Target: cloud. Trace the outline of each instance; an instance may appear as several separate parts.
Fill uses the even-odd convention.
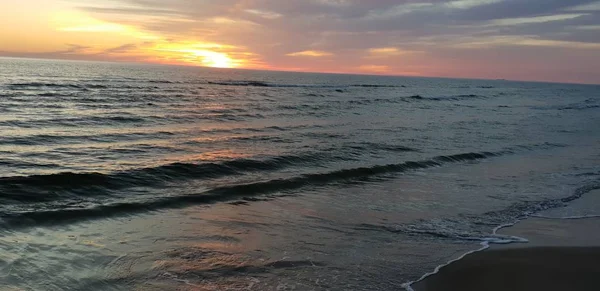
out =
[[[126,44],[119,46],[107,49],[102,52],[108,54],[119,53],[124,53],[132,51],[138,48],[138,46],[137,44],[129,43],[131,44]]]
[[[454,1],[450,1],[444,4],[450,8],[465,9],[469,9],[474,7],[492,4],[499,3],[503,1],[501,0],[458,0]]]
[[[580,25],[582,26],[578,26],[574,27],[575,29],[582,30],[600,30],[600,25]]]
[[[292,53],[286,54],[286,56],[299,57],[321,57],[332,56],[333,54],[328,52],[322,51],[310,50],[306,50],[308,51],[303,51]]]
[[[390,67],[385,65],[363,65],[358,67],[359,70],[364,72],[373,73],[386,73],[390,72]]]
[[[410,51],[404,50],[394,47],[382,47],[380,48],[372,48],[368,49],[368,53],[370,57],[383,58],[387,58],[397,56],[405,55],[409,54],[416,53],[415,51]]]
[[[382,54],[387,55],[392,54],[396,54],[400,53],[400,50],[394,47],[387,47],[383,48],[373,48],[369,49],[369,52],[372,54]]]
[[[477,77],[481,74],[489,74],[489,68],[497,68],[498,78],[507,78],[516,73],[504,63],[527,61],[528,67],[519,67],[525,77],[527,71],[541,73],[533,67],[546,68],[551,67],[558,74],[570,74],[574,71],[592,72],[597,68],[592,57],[600,41],[600,1],[596,0],[315,0],[197,0],[118,0],[78,1],[70,0],[75,8],[98,21],[84,25],[72,25],[63,27],[66,31],[79,32],[111,31],[115,33],[136,35],[139,41],[170,42],[185,46],[204,44],[211,47],[194,47],[187,50],[202,50],[228,54],[231,58],[240,58],[239,66],[279,69],[295,69],[325,71],[339,70],[396,74],[413,73],[468,76]],[[142,50],[149,55],[152,47],[132,41],[113,51],[107,50],[106,54],[123,54]],[[475,53],[483,55],[467,70],[458,72],[457,65],[472,63]],[[593,74],[575,74],[589,81],[600,80],[600,72]],[[529,55],[533,49],[543,50],[547,59],[533,58]],[[585,56],[589,61],[568,62],[563,60],[581,60]],[[143,37],[157,36],[154,40]]]
[[[271,11],[252,9],[251,9],[244,10],[251,14],[256,15],[263,18],[270,19],[277,19],[282,17],[283,15]]]
[[[548,22],[565,20],[577,18],[587,14],[557,14],[555,15],[550,15],[529,17],[513,18],[509,18],[497,19],[490,21],[490,26],[500,25],[498,26],[507,25],[518,25],[534,23],[544,23]]]
[[[316,50],[352,48],[359,49],[366,44],[361,41],[371,33],[379,34],[376,46],[389,47],[399,44],[406,47],[414,43],[416,38],[453,34],[483,34],[484,26],[519,25],[562,20],[584,14],[565,11],[578,7],[582,9],[595,1],[587,0],[455,0],[451,1],[433,0],[391,0],[369,1],[347,0],[300,0],[280,1],[276,0],[172,1],[144,0],[119,0],[121,8],[89,7],[84,9],[102,19],[111,20],[120,19],[125,12],[133,16],[152,14],[156,17],[137,23],[142,29],[177,37],[194,35],[204,37],[214,42],[238,44],[255,47],[257,51],[267,49],[282,56],[292,41],[298,46],[309,46]],[[341,35],[355,33],[354,40],[338,43],[322,39],[325,33]],[[166,13],[178,15],[171,19],[159,16]],[[556,32],[567,28],[553,26],[548,29]],[[593,15],[594,24],[600,24],[600,17]],[[256,40],[249,44],[248,38]],[[518,30],[511,34],[519,35]]]
[[[51,51],[43,52],[24,52],[4,51],[0,50],[0,55],[4,56],[13,57],[45,58],[60,59],[75,59],[77,60],[94,59],[89,51],[94,48],[89,46],[74,44],[65,44],[66,48],[62,50]]]
[[[482,38],[465,37],[461,38],[461,42],[452,46],[455,48],[470,50],[486,48],[503,47],[509,46],[510,47],[546,47],[588,49],[600,49],[600,43],[578,42],[571,41],[551,40],[542,39],[529,36],[496,36],[492,37]]]
[[[181,13],[177,11],[172,10],[158,9],[131,8],[107,7],[99,7],[91,6],[85,7],[80,7],[82,10],[93,13],[106,14],[134,15],[159,16],[167,15],[168,16],[181,15]]]
[[[317,63],[318,60],[326,60],[339,68],[346,62],[348,70],[361,67],[361,71],[399,73],[407,66],[412,66],[411,71],[431,70],[419,64],[428,59],[448,57],[447,52],[458,49],[471,50],[476,49],[485,50],[489,57],[483,60],[493,67],[497,51],[507,47],[546,47],[555,49],[557,58],[561,58],[561,49],[585,50],[594,49],[600,38],[594,29],[580,29],[600,25],[599,0],[385,0],[373,1],[351,0],[244,0],[202,1],[116,0],[121,6],[130,9],[114,11],[113,17],[117,19],[128,11],[137,15],[154,13],[155,19],[139,22],[140,29],[179,39],[199,38],[203,41],[244,47],[268,66],[274,68],[312,67],[316,70],[324,70],[325,63]],[[110,10],[89,11],[102,19],[111,20]],[[163,18],[160,13],[176,13],[176,18]],[[311,49],[298,51],[298,46]],[[384,62],[374,64],[370,61]]]
[[[81,45],[75,44],[67,44],[67,47],[69,47],[65,50],[52,52],[52,53],[59,54],[77,54],[82,53],[91,48],[90,46]]]
[[[69,32],[123,32],[127,30],[123,25],[116,24],[112,23],[100,23],[102,24],[83,25],[79,26],[65,27],[59,29],[59,30]]]
[[[568,9],[570,11],[600,11],[600,1],[597,2],[579,5]]]

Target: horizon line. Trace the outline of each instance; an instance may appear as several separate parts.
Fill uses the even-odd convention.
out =
[[[0,54],[0,58],[13,59],[38,60],[57,61],[82,62],[117,64],[148,65],[155,66],[174,67],[197,68],[220,70],[239,70],[246,71],[269,72],[292,73],[318,74],[335,75],[368,76],[399,78],[418,78],[441,79],[466,80],[491,81],[517,82],[530,83],[560,84],[575,85],[600,86],[600,83],[575,82],[534,80],[522,80],[502,78],[491,79],[489,78],[463,77],[439,76],[399,75],[401,74],[370,73],[337,72],[325,71],[300,71],[280,69],[264,69],[242,68],[223,68],[206,66],[189,64],[173,64],[137,61],[103,60],[81,59],[57,58],[29,57],[25,56],[6,56]]]

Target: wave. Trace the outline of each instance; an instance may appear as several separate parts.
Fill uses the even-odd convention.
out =
[[[409,100],[413,100],[434,101],[458,101],[468,99],[479,99],[484,98],[483,96],[472,94],[466,94],[462,95],[447,96],[437,97],[426,97],[419,95],[414,95],[407,97],[405,97],[405,99]]]
[[[237,113],[208,113],[198,114],[194,113],[190,114],[141,115],[136,115],[125,112],[112,112],[112,115],[105,116],[101,115],[87,115],[79,117],[50,118],[42,119],[31,119],[27,120],[21,119],[10,119],[0,121],[0,126],[19,127],[27,128],[46,127],[49,125],[56,126],[74,127],[95,125],[93,126],[104,126],[130,124],[150,124],[173,123],[183,123],[196,122],[199,120],[222,121],[244,121],[250,119],[263,119],[267,117],[261,114]],[[112,105],[95,104],[94,108],[101,108]],[[142,106],[154,106],[146,103]],[[133,104],[139,108],[141,105]],[[56,106],[50,104],[46,106]],[[47,107],[51,109],[56,107]]]
[[[438,156],[429,160],[404,162],[404,163],[345,169],[322,173],[306,174],[289,178],[218,187],[201,193],[190,195],[164,197],[138,202],[122,202],[85,208],[64,208],[56,210],[45,210],[4,213],[1,217],[5,226],[12,227],[42,224],[60,223],[82,219],[98,218],[122,214],[131,214],[148,211],[233,200],[242,197],[292,191],[305,187],[317,187],[339,182],[351,182],[364,181],[373,176],[392,173],[398,173],[441,166],[447,163],[474,161],[497,156],[502,153],[484,152],[480,153],[467,153],[445,156]],[[56,190],[88,187],[96,189],[100,186],[106,188],[120,188],[126,186],[146,186],[150,183],[191,177],[198,178],[239,174],[244,170],[268,170],[306,160],[303,156],[291,156],[265,161],[239,160],[220,164],[176,164],[109,175],[94,173],[83,174],[65,173],[52,175],[4,178],[0,179],[0,193],[4,192],[2,198],[21,203],[32,202],[46,202],[56,199]],[[44,189],[53,194],[49,196],[41,196],[35,189]]]
[[[119,141],[128,141],[139,140],[144,138],[161,139],[169,138],[175,134],[167,131],[158,131],[156,132],[149,132],[145,133],[141,132],[116,133],[100,134],[61,135],[59,134],[39,134],[19,136],[9,136],[0,139],[0,145],[11,145],[44,146],[60,144],[73,144],[94,142],[103,143]],[[135,118],[130,120],[119,120],[117,121],[130,122],[136,122]]]
[[[96,83],[85,83],[81,84],[63,83],[32,82],[16,83],[7,84],[8,87],[17,89],[26,88],[76,88],[100,89],[111,88],[112,86],[98,83],[137,83],[160,84],[204,84],[226,86],[238,86],[261,87],[288,87],[292,88],[297,87],[320,88],[348,88],[352,87],[373,88],[406,88],[406,85],[376,84],[360,84],[338,85],[316,84],[296,84],[274,83],[265,81],[253,80],[231,80],[227,81],[189,82],[181,82],[156,79],[158,80],[89,80]],[[116,88],[123,88],[136,89],[151,88],[158,89],[158,87],[135,86],[127,84],[114,86]]]
[[[262,87],[297,88],[349,88],[353,87],[374,88],[405,88],[405,85],[392,85],[370,84],[361,84],[339,85],[312,84],[291,84],[273,83],[261,81],[256,81],[249,80],[245,81],[221,81],[217,82],[215,81],[210,81],[207,83],[211,85],[232,86]]]
[[[238,159],[221,163],[205,163],[201,164],[185,163],[174,163],[151,168],[137,169],[106,174],[102,173],[76,173],[68,172],[45,175],[19,176],[0,178],[0,200],[9,200],[21,203],[51,201],[57,199],[56,195],[45,196],[39,193],[56,193],[56,191],[72,191],[84,189],[107,190],[115,190],[140,186],[157,186],[171,182],[189,179],[214,178],[233,175],[240,175],[244,172],[253,171],[273,171],[292,165],[307,163],[317,163],[327,158],[323,155],[312,154],[314,155],[280,156],[265,160]]]
[[[495,234],[499,229],[514,224],[515,221],[519,221],[531,217],[540,217],[536,213],[547,210],[566,206],[570,202],[579,199],[584,195],[594,190],[600,189],[600,182],[594,182],[575,189],[571,195],[562,198],[537,201],[526,202],[514,204],[504,209],[475,215],[464,215],[457,217],[446,219],[420,220],[414,223],[402,225],[372,225],[366,224],[359,226],[359,229],[389,231],[387,232],[400,233],[411,235],[416,235],[422,238],[425,236],[437,239],[463,240],[466,241],[484,241],[497,243],[501,243],[507,237]],[[493,225],[501,225],[494,228],[492,234],[489,234],[489,227]],[[506,243],[515,242],[509,239]]]
[[[49,201],[56,198],[37,195],[30,197],[32,193],[59,191],[70,191],[93,188],[97,191],[103,188],[107,190],[115,190],[139,186],[156,186],[182,180],[208,178],[217,178],[232,175],[240,175],[246,172],[267,171],[276,171],[287,167],[301,165],[318,166],[333,160],[349,160],[348,156],[358,151],[362,152],[371,149],[400,152],[407,151],[417,151],[416,149],[395,145],[369,143],[362,145],[353,145],[347,146],[352,151],[341,154],[331,154],[337,149],[329,149],[323,152],[313,152],[297,155],[283,155],[262,160],[254,159],[238,159],[217,163],[173,163],[149,168],[145,168],[109,173],[79,173],[67,172],[44,175],[18,176],[0,178],[0,194],[0,201],[5,199],[23,202],[32,202]],[[0,160],[0,165],[17,165],[14,160]],[[44,167],[59,167],[59,165],[49,164]],[[166,137],[173,134],[170,132],[162,132]],[[445,159],[443,156],[437,159]]]
[[[47,92],[43,93],[37,94],[37,96],[44,97],[71,97],[75,95],[71,94],[55,93],[53,92]]]
[[[382,143],[366,142],[362,142],[364,143],[360,143],[349,145],[349,147],[357,150],[364,151],[382,150],[392,152],[419,152],[419,150],[414,148],[406,147],[407,146],[388,144]]]
[[[345,102],[351,105],[366,105],[382,103],[388,103],[393,104],[411,102],[439,101],[459,101],[473,99],[483,99],[486,97],[472,94],[467,94],[465,95],[444,96],[438,97],[425,97],[421,95],[415,95],[398,97],[388,98],[376,98],[370,99],[350,100]]]
[[[382,225],[364,224],[355,227],[356,230],[385,231],[386,232],[405,234],[411,236],[417,236],[421,239],[432,238],[436,240],[443,239],[458,241],[473,241],[500,244],[505,244],[519,242],[527,242],[525,240],[511,236],[497,234],[498,230],[515,223],[503,224],[493,229],[491,235],[488,229],[465,229],[470,223],[469,221],[457,219],[439,219],[441,220],[423,221],[412,224],[393,226]]]
[[[384,103],[393,104],[412,102],[438,101],[459,101],[473,99],[483,99],[486,97],[478,95],[469,94],[467,95],[441,96],[442,97],[425,97],[421,95],[402,96],[400,97],[385,98],[361,99],[344,101],[350,105],[367,105]],[[295,106],[291,109],[297,109]]]
[[[97,84],[72,84],[54,83],[32,82],[27,83],[14,83],[8,84],[9,88],[21,89],[26,88],[63,88],[80,89],[84,89],[88,88],[90,89],[94,89],[109,88],[105,85]]]
[[[389,85],[363,84],[357,84],[355,85],[351,85],[348,87],[356,87],[373,88],[406,88],[406,85]]]
[[[73,84],[69,84],[49,83],[35,82],[32,82],[28,83],[12,83],[7,85],[10,87],[18,88],[27,87],[49,87],[68,88],[81,88],[81,86]]]
[[[436,266],[433,271],[426,273],[416,280],[407,282],[401,285],[406,291],[415,291],[411,286],[415,284],[424,280],[429,277],[438,273],[441,269],[446,267],[458,261],[459,261],[472,254],[486,250],[490,247],[491,244],[499,244],[522,243],[528,243],[529,241],[525,238],[514,236],[508,236],[498,235],[497,233],[500,229],[513,226],[521,220],[516,220],[516,221],[497,226],[492,231],[491,237],[485,238],[475,239],[480,241],[481,248],[469,251],[463,254],[457,258],[450,260],[443,264]]]
[[[163,84],[170,84],[179,83],[177,82],[165,80],[147,80],[148,83]]]
[[[557,109],[561,111],[566,110],[578,110],[595,109],[600,108],[600,105],[579,104],[578,104],[574,104],[576,105],[571,105],[560,107]]]
[[[158,85],[167,84],[181,84],[180,82],[176,82],[164,80],[146,80],[142,81],[138,81],[134,83],[130,83],[127,81],[118,82],[114,81],[110,81],[111,84],[87,83],[49,83],[39,82],[17,83],[6,84],[9,89],[17,90],[42,89],[79,89],[85,91],[89,89],[161,89]],[[143,83],[147,83],[149,85],[143,85]]]
[[[533,215],[530,217],[543,219],[547,219],[554,220],[552,219],[561,220],[580,220],[594,218],[600,218],[600,215],[594,214],[591,214],[587,215],[570,216],[560,217],[537,215]]]
[[[0,158],[0,166],[4,166],[16,168],[55,168],[60,167],[60,165],[52,163],[38,163],[23,161],[16,160],[12,159]]]
[[[99,89],[104,89],[109,87],[105,85],[95,84],[86,84],[82,86],[86,87],[84,88]]]
[[[0,121],[0,126],[4,126],[28,128],[46,127],[47,125],[73,127],[93,125],[110,125],[127,123],[133,124],[149,122],[146,117],[122,116],[84,116],[86,117],[74,118],[57,118],[30,120],[17,119]],[[3,138],[1,143],[10,143],[9,139]],[[28,144],[28,141],[24,142]]]
[[[520,212],[518,216],[506,218],[512,222],[504,222],[493,228],[490,235],[486,237],[471,236],[468,234],[457,233],[456,228],[457,224],[444,225],[433,230],[427,227],[423,229],[415,226],[392,229],[393,232],[400,232],[430,235],[445,238],[472,241],[480,241],[481,248],[467,252],[458,257],[438,266],[431,272],[425,274],[416,280],[407,282],[402,285],[405,290],[410,291],[414,291],[412,285],[422,281],[431,276],[436,274],[443,268],[458,261],[471,254],[485,250],[489,248],[491,244],[529,243],[526,238],[507,235],[499,235],[498,231],[504,228],[511,227],[524,220],[531,217],[545,219],[580,219],[595,218],[599,217],[598,215],[563,217],[548,217],[534,214],[547,209],[564,206],[564,204],[580,198],[587,193],[600,188],[600,183],[595,182],[576,189],[572,195],[567,197],[556,199],[548,200],[536,203],[526,203],[527,207],[523,208],[523,205],[514,206],[501,211],[486,213],[484,215],[503,213],[514,213],[514,207]],[[367,225],[370,228],[377,228],[391,231],[386,227]]]
[[[589,102],[585,102],[583,103],[577,103],[565,105],[557,106],[532,106],[531,108],[535,110],[548,111],[555,111],[553,110],[562,111],[582,111],[592,109],[596,109],[600,108],[600,105],[594,104],[589,104]]]
[[[212,85],[233,86],[240,86],[259,87],[275,87],[275,85],[260,81],[237,81],[217,82],[210,81],[207,83]]]

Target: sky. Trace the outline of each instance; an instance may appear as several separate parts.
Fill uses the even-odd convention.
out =
[[[0,56],[158,63],[215,67],[317,72],[502,79],[590,83],[600,84],[600,0],[594,0],[67,0],[0,0]]]

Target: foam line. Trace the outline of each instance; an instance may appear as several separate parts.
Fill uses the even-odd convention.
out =
[[[437,266],[432,272],[424,274],[422,277],[415,281],[413,281],[402,284],[402,286],[405,290],[410,291],[415,291],[412,287],[412,285],[421,281],[422,281],[428,277],[437,274],[440,270],[440,269],[449,265],[457,261],[461,260],[465,257],[471,254],[485,250],[489,248],[489,243],[485,242],[481,242],[482,247],[476,250],[473,250],[466,253],[455,259],[451,260],[444,264]]]
[[[417,280],[408,282],[401,285],[406,291],[415,291],[412,287],[412,285],[422,281],[429,277],[438,273],[443,268],[466,257],[467,256],[478,252],[483,251],[489,248],[491,244],[499,244],[522,243],[528,243],[529,241],[524,238],[516,236],[504,236],[496,234],[498,231],[504,228],[513,226],[525,218],[521,218],[511,223],[503,224],[496,227],[492,230],[492,237],[486,238],[478,238],[478,240],[481,240],[481,248],[475,250],[469,251],[463,254],[459,257],[451,260],[446,263],[439,265],[431,272],[425,274]],[[469,239],[477,239],[475,238],[466,238]]]
[[[570,216],[572,217],[553,217],[543,216],[532,213],[526,213],[525,215],[517,219],[513,222],[500,225],[496,227],[492,230],[492,238],[480,238],[482,247],[479,249],[467,252],[458,258],[436,267],[433,272],[427,273],[417,280],[402,284],[403,288],[408,291],[416,291],[411,287],[414,284],[422,281],[428,277],[438,273],[440,269],[462,259],[468,255],[485,250],[485,249],[489,248],[491,243],[496,244],[523,243],[528,243],[527,239],[515,236],[506,236],[498,235],[497,232],[502,229],[513,226],[525,219],[533,217],[533,218],[552,219],[575,219],[598,218],[600,215]],[[573,195],[558,200],[562,203],[566,203],[571,202],[580,198],[585,194],[593,190],[600,189],[600,184],[596,183],[592,183],[583,187],[578,188]],[[477,238],[465,238],[469,240],[477,240]],[[504,240],[500,238],[504,236]]]
[[[569,220],[575,220],[593,218],[600,218],[600,215],[590,215],[574,216],[560,217],[556,217],[537,215],[532,215],[531,217],[535,218],[546,219],[550,219]]]

